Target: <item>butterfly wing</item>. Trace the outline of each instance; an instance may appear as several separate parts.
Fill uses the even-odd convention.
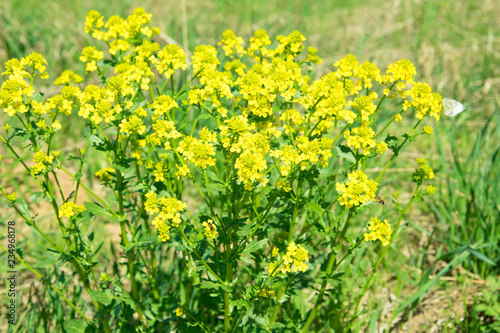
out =
[[[447,98],[444,98],[443,101],[444,112],[446,116],[451,117],[452,117],[464,111],[465,109],[464,105],[461,103],[455,100]]]

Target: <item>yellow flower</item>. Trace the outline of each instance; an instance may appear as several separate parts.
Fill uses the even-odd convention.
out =
[[[395,117],[395,121],[397,122],[401,122],[402,121],[402,117],[400,113],[398,113]]]
[[[271,41],[268,36],[265,30],[259,29],[254,33],[254,37],[249,39],[250,45],[247,50],[248,54],[249,54],[250,58],[255,58],[259,56],[263,57],[268,55],[268,51],[266,47],[267,46],[271,45]]]
[[[105,273],[103,272],[102,274],[101,272],[100,281],[105,282],[107,282],[111,280],[109,276]]]
[[[427,164],[427,160],[423,158],[418,158],[417,161],[418,167],[414,173],[413,174],[413,180],[416,182],[421,183],[423,179],[433,179],[434,177],[434,173],[431,167]]]
[[[114,168],[108,167],[107,168],[101,169],[95,173],[95,176],[99,178],[101,181],[106,182],[110,180],[111,178],[111,174],[109,173],[114,173],[116,170]]]
[[[432,135],[433,133],[433,128],[430,126],[424,126],[423,129],[424,133],[429,134],[427,135]]]
[[[180,213],[187,207],[187,204],[174,198],[170,198],[162,197],[158,199],[155,192],[150,192],[146,194],[145,210],[150,214],[158,213],[158,214],[151,223],[158,229],[160,239],[164,242],[170,238],[169,231],[172,227],[175,228],[179,226],[182,221]]]
[[[436,189],[434,186],[430,185],[426,187],[426,193],[429,195],[433,195],[435,193]]]
[[[437,120],[440,120],[440,115],[443,109],[442,98],[439,94],[433,93],[431,88],[427,83],[416,82],[412,87],[406,94],[406,102],[410,102],[413,107],[417,110],[416,117],[418,119],[422,119],[425,115],[429,114]],[[411,103],[410,101],[408,98],[411,98]]]
[[[370,126],[361,126],[345,132],[344,135],[347,141],[347,145],[355,148],[356,149],[363,149],[363,155],[369,155],[372,148],[376,147],[376,142],[373,138],[375,135],[375,133]]]
[[[183,137],[185,138],[181,141],[177,150],[180,153],[190,162],[203,169],[205,169],[209,166],[214,166],[216,161],[214,157],[215,155],[215,149],[213,144],[209,142],[203,140],[199,140],[193,137]]]
[[[376,147],[377,153],[382,155],[384,151],[386,151],[388,148],[387,144],[385,143],[387,142],[379,142]]]
[[[246,53],[242,45],[244,43],[243,38],[239,37],[236,36],[234,32],[230,30],[225,30],[222,35],[222,40],[217,44],[219,45],[223,44],[223,48],[226,56],[231,56],[237,52],[238,56],[243,54]]]
[[[51,126],[53,126],[51,127],[57,130],[61,129],[62,126],[61,125],[59,121],[57,120],[55,120],[52,124]]]
[[[392,83],[400,81],[404,81],[408,84],[413,83],[414,79],[414,75],[416,75],[416,71],[414,66],[409,60],[403,59],[388,66],[385,76],[383,74],[382,83]],[[404,88],[404,84],[397,87],[397,90],[401,90]]]
[[[183,70],[187,68],[185,51],[178,46],[173,44],[170,44],[165,47],[158,53],[157,58],[153,58],[152,62],[160,74],[164,74],[167,79],[179,68]]]
[[[213,223],[213,220],[210,219],[206,221],[201,224],[205,227],[204,235],[209,239],[213,239],[212,240],[217,238],[218,234],[216,227]]]
[[[277,188],[283,189],[286,193],[287,192],[291,191],[292,187],[291,189],[290,183],[285,181],[284,179],[280,179],[276,184]]]
[[[7,199],[9,203],[13,203],[17,198],[17,196],[15,192],[12,193],[7,195],[6,194],[6,199]]]
[[[354,55],[350,54],[348,55],[334,63],[334,66],[338,68],[335,74],[339,79],[342,78],[346,78],[358,74],[358,66],[359,62]]]
[[[390,244],[390,241],[392,232],[391,227],[387,220],[381,221],[376,217],[371,219],[368,227],[369,233],[365,233],[364,236],[365,241],[371,241],[380,240],[383,246],[386,246]]]
[[[59,212],[59,217],[63,217],[64,216],[70,218],[81,213],[85,211],[85,207],[82,205],[77,205],[72,202],[66,202],[60,207]]]
[[[83,81],[83,78],[81,77],[77,74],[70,70],[66,70],[54,81],[54,85],[64,85],[74,83],[79,83]]]
[[[373,201],[375,197],[377,189],[377,183],[374,181],[368,178],[366,174],[359,170],[357,170],[348,175],[348,181],[344,184],[336,183],[336,189],[340,195],[338,199],[341,205],[345,206],[347,209],[354,206],[358,206],[364,204],[369,201]]]
[[[179,307],[175,310],[176,316],[180,316],[184,314],[184,310],[180,307]]]
[[[44,119],[41,119],[37,122],[36,123],[37,127],[41,129],[43,129],[47,127],[47,126]]]
[[[178,170],[175,174],[177,178],[177,179],[181,179],[183,177],[187,176],[189,174],[190,170],[188,166],[184,164],[185,165],[179,166],[176,163],[176,166]]]
[[[97,70],[97,67],[96,62],[99,60],[103,59],[104,55],[104,53],[95,49],[95,47],[87,46],[89,47],[85,47],[82,51],[82,54],[79,59],[83,62],[86,63],[85,72],[89,72]]]
[[[267,287],[263,287],[265,288],[260,289],[258,293],[259,296],[266,298],[274,298],[275,294],[275,291]]]
[[[322,59],[317,56],[317,54],[318,50],[316,48],[312,47],[308,47],[307,49],[308,55],[304,61],[310,63],[314,64],[318,64],[322,63]]]
[[[290,242],[287,248],[287,251],[281,260],[283,262],[278,266],[278,262],[271,262],[268,267],[268,274],[274,276],[278,271],[285,275],[288,271],[289,272],[295,273],[299,271],[301,272],[305,272],[309,266],[308,252],[305,248],[300,245],[296,245],[295,242]]]
[[[92,32],[92,36],[97,39],[102,39],[102,37],[100,34],[96,34],[94,33],[99,31],[98,29],[102,27],[104,24],[103,20],[103,16],[98,12],[94,10],[90,10],[87,15],[86,20],[84,27],[84,32],[88,33]]]

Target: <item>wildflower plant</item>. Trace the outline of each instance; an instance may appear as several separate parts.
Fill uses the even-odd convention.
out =
[[[342,282],[342,271],[359,248],[376,246],[375,240],[384,247],[367,279],[361,279],[344,313],[355,318],[360,314],[361,301],[414,199],[434,193],[435,187],[420,191],[421,184],[435,175],[423,157],[416,160],[416,172],[407,179],[416,183],[409,202],[401,206],[396,195],[393,201],[400,213],[382,221],[376,215],[380,208],[375,201],[385,173],[404,148],[423,134],[432,135],[431,119],[440,120],[443,99],[428,84],[415,81],[416,69],[408,60],[396,61],[383,71],[371,62],[361,63],[351,54],[334,63],[334,71],[312,80],[314,66],[322,62],[315,48],[303,45],[306,39],[298,30],[273,42],[264,30],[257,30],[248,42],[228,29],[217,46],[199,44],[190,57],[177,44],[161,45],[154,41],[160,30],[151,26],[152,15],[139,8],[125,19],[115,16],[106,19],[94,10],[88,13],[84,28],[98,42],[83,49],[80,58],[88,75],[97,75],[101,82],[87,85],[80,76],[67,69],[54,83],[61,86],[60,93],[46,98],[34,88],[37,80],[48,79],[45,59],[38,53],[6,62],[0,93],[0,106],[8,118],[1,139],[10,156],[18,161],[41,191],[41,198],[51,204],[61,235],[47,234],[32,204],[7,191],[4,183],[0,189],[12,209],[43,238],[60,263],[74,271],[73,282],[82,286],[92,306],[75,304],[58,282],[43,281],[62,296],[80,326],[92,331],[192,331],[248,332],[262,329],[280,331],[321,331],[331,318],[326,306],[333,304],[328,289]],[[120,229],[121,264],[102,265],[94,259],[101,248],[86,231],[94,224],[115,223]],[[57,137],[76,122],[84,129],[84,140],[78,141],[76,150],[54,147]],[[412,130],[400,138],[388,134],[392,123],[402,120],[415,118]],[[87,178],[90,151],[107,164]],[[62,188],[58,179],[63,172],[74,180],[72,189]],[[93,192],[91,184],[100,184],[108,190],[106,197]],[[367,165],[380,167],[376,174],[366,172]],[[20,147],[29,149],[30,157],[25,159]],[[385,105],[390,102],[398,109],[394,112]],[[32,269],[19,253],[18,260]]]

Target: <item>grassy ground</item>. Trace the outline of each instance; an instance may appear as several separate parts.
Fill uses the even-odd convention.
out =
[[[0,64],[12,57],[21,57],[32,51],[40,52],[48,59],[52,79],[68,67],[84,75],[83,65],[78,64],[79,51],[93,41],[83,32],[83,21],[88,10],[96,9],[106,17],[113,15],[127,16],[138,5],[155,14],[152,21],[163,31],[159,38],[160,43],[176,42],[189,52],[198,44],[217,43],[223,31],[229,28],[247,39],[258,28],[266,29],[272,37],[299,29],[308,39],[307,44],[317,47],[324,62],[317,75],[322,75],[332,68],[331,64],[347,53],[354,53],[361,61],[370,60],[381,67],[405,57],[417,65],[418,79],[428,83],[444,96],[462,101],[468,110],[453,119],[444,119],[435,126],[436,135],[428,138],[420,146],[405,150],[403,157],[391,170],[392,180],[380,186],[388,202],[393,191],[408,192],[406,188],[398,187],[402,179],[408,179],[415,158],[425,155],[436,170],[435,186],[439,189],[432,202],[422,203],[411,211],[402,237],[389,254],[382,275],[378,275],[371,292],[364,301],[370,314],[357,329],[373,332],[388,329],[416,332],[445,331],[474,331],[475,325],[490,319],[477,304],[485,303],[486,279],[500,275],[500,197],[500,111],[498,106],[500,102],[500,6],[493,0],[479,2],[470,0],[448,2],[436,1],[318,1],[313,3],[304,0],[274,1],[125,1],[107,3],[100,1],[45,1],[43,5],[33,0],[0,2]],[[2,171],[1,177],[18,191],[30,197],[23,179],[13,177],[13,166]],[[462,264],[450,265],[461,253],[469,254]],[[388,219],[394,211],[389,202],[383,213]],[[405,302],[412,305],[404,311],[398,310]],[[1,218],[9,219],[0,207]],[[489,264],[485,257],[495,262],[497,266]],[[34,239],[32,245],[44,242]],[[26,283],[26,294],[32,288]],[[441,256],[451,251],[451,256]]]

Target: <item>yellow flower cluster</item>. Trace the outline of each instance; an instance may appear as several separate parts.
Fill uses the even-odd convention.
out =
[[[263,287],[263,288],[259,290],[258,295],[265,298],[274,298],[275,296],[275,291],[267,287]]]
[[[429,184],[426,188],[426,193],[429,195],[433,195],[435,193],[436,189],[434,186],[430,185]]]
[[[426,83],[416,82],[410,90],[405,92],[406,99],[403,105],[404,110],[408,108],[409,106],[413,106],[417,111],[416,118],[421,119],[427,114],[429,114],[437,120],[439,120],[441,113],[443,109],[442,97],[437,93],[433,93],[431,87]],[[407,98],[410,97],[411,101]]]
[[[82,54],[79,59],[83,62],[86,63],[85,70],[86,72],[90,72],[98,70],[97,69],[97,61],[98,61],[104,58],[104,54],[102,51],[98,51],[95,47],[87,46],[89,47],[85,47],[82,51]]]
[[[431,135],[433,134],[433,128],[430,126],[424,126],[423,128],[423,132],[426,134]]]
[[[40,151],[36,152],[33,157],[33,161],[37,164],[31,167],[31,174],[33,175],[37,175],[41,173],[47,166],[52,164],[54,159],[54,156],[47,156],[44,152],[40,150]]]
[[[305,272],[309,266],[308,252],[305,248],[300,245],[296,245],[295,242],[290,242],[287,248],[287,252],[282,257],[278,254],[277,256],[273,249],[273,257],[277,257],[276,262],[271,262],[268,267],[268,273],[273,276],[280,272],[283,274],[290,272]]]
[[[12,59],[6,62],[5,67],[6,71],[1,74],[3,75],[7,75],[8,79],[1,85],[0,92],[0,107],[11,117],[18,113],[27,113],[30,106],[23,102],[23,97],[29,100],[34,93],[33,87],[25,81],[26,78],[32,81],[35,77],[39,77],[42,79],[46,79],[50,76],[45,72],[47,62],[39,53],[32,53],[28,56],[24,57],[20,60],[16,59]]]
[[[95,173],[95,176],[99,178],[100,180],[104,182],[108,182],[111,178],[111,173],[114,173],[116,170],[114,168],[108,167],[107,168],[101,169]]]
[[[218,45],[222,45],[224,51],[226,56],[230,56],[234,54],[236,54],[238,57],[246,53],[242,45],[244,42],[243,38],[239,37],[236,36],[234,32],[230,30],[227,30],[223,32],[222,36],[222,40]]]
[[[376,194],[377,188],[377,183],[369,178],[366,174],[359,170],[352,173],[348,174],[348,181],[344,184],[336,183],[336,189],[340,195],[338,199],[341,205],[345,206],[346,208],[350,208],[354,206],[358,206],[363,204],[374,199]]]
[[[103,86],[91,85],[80,88],[73,85],[83,79],[72,71],[64,71],[55,83],[64,86],[60,93],[43,102],[33,98],[32,80],[36,77],[47,78],[45,58],[35,52],[20,60],[14,59],[7,62],[4,74],[10,76],[0,88],[0,107],[10,116],[31,112],[38,131],[54,131],[61,128],[57,115],[70,115],[74,109],[93,129],[116,128],[119,144],[127,143],[138,165],[145,165],[155,182],[164,182],[171,171],[179,179],[188,175],[193,168],[207,169],[214,166],[219,156],[232,166],[238,182],[248,191],[270,185],[290,192],[296,171],[326,168],[333,155],[334,141],[331,135],[331,129],[346,127],[338,138],[355,152],[357,157],[381,155],[388,149],[386,142],[377,140],[377,116],[384,111],[378,107],[385,97],[403,98],[403,110],[394,117],[401,122],[403,113],[410,107],[415,107],[418,120],[428,115],[439,119],[442,108],[442,98],[425,83],[415,82],[415,67],[407,59],[391,64],[384,73],[371,62],[360,63],[353,54],[334,62],[336,70],[312,81],[305,73],[308,65],[321,63],[316,48],[304,48],[305,37],[297,30],[286,36],[278,36],[274,44],[264,30],[257,30],[245,46],[245,40],[229,30],[225,31],[219,44],[223,52],[210,45],[197,45],[189,62],[194,75],[193,80],[178,92],[173,84],[171,96],[163,92],[182,70],[188,69],[186,54],[179,46],[171,44],[162,48],[150,38],[160,33],[159,29],[150,26],[152,16],[139,7],[126,20],[115,15],[107,20],[96,11],[88,12],[84,30],[95,38],[106,42],[115,67],[112,75]],[[346,182],[336,184],[340,204],[347,208],[356,207],[374,199],[378,184],[358,169],[349,174]],[[158,198],[156,193],[150,191],[147,195],[146,211],[157,214],[154,223],[163,241],[169,239],[169,229],[181,223],[180,214],[187,205],[175,198]],[[307,250],[291,242],[280,271],[304,271],[307,267]],[[107,67],[100,68],[106,53],[92,46],[84,48],[80,58],[87,72],[97,71],[102,76]],[[197,110],[201,116],[211,118],[204,129],[185,130],[185,120],[192,121],[190,110]],[[31,172],[38,174],[53,162],[54,157],[38,152]],[[434,177],[426,162],[419,164],[419,179]],[[218,233],[207,220],[203,225],[207,238],[215,239]],[[106,168],[95,173],[103,181],[109,181],[113,168]],[[163,86],[156,84],[158,79],[169,79]],[[432,134],[432,127],[423,128],[424,133]],[[302,264],[295,257],[305,254]],[[384,95],[374,92],[381,87]],[[222,64],[219,55],[227,57]],[[175,170],[170,162],[175,157]]]
[[[110,47],[110,54],[115,55],[119,51],[126,51],[130,49],[133,40],[138,40],[151,37],[160,33],[159,28],[146,25],[151,22],[152,14],[147,14],[143,8],[138,8],[134,10],[132,15],[125,20],[118,16],[111,16],[108,21],[104,24],[104,17],[98,12],[93,10],[88,13],[85,24],[85,33],[91,33],[92,37],[99,40],[103,40],[109,43]]]
[[[425,179],[433,179],[434,177],[434,173],[432,169],[427,163],[428,163],[426,159],[422,158],[419,158],[416,160],[418,167],[413,174],[413,180],[418,183],[420,183]]]
[[[6,195],[6,199],[7,199],[9,203],[13,203],[17,198],[17,196],[15,192],[11,192],[13,193]]]
[[[218,233],[215,226],[213,222],[214,221],[210,219],[202,223],[203,227],[205,228],[204,231],[205,236],[209,239],[215,239],[218,237]]]
[[[169,229],[178,227],[182,221],[181,218],[181,212],[185,210],[187,204],[174,198],[169,198],[163,197],[157,198],[157,194],[154,192],[150,192],[146,194],[145,209],[150,215],[157,214],[152,223],[156,227],[159,232],[159,236],[162,240],[164,242],[170,238]]]
[[[85,207],[82,205],[76,205],[75,203],[71,202],[66,202],[60,207],[59,212],[59,217],[66,217],[70,218],[81,213],[85,211]]]
[[[176,316],[182,316],[184,314],[184,310],[180,307],[178,307],[175,311]]]
[[[389,246],[392,233],[391,227],[387,220],[381,221],[376,217],[371,219],[368,227],[369,233],[365,233],[364,236],[365,241],[373,241],[380,240],[383,246]]]
[[[209,166],[215,165],[215,150],[214,143],[217,142],[216,136],[207,129],[205,127],[200,133],[201,140],[193,137],[184,137],[179,146],[177,150],[188,162],[192,163],[196,166],[205,169]]]

